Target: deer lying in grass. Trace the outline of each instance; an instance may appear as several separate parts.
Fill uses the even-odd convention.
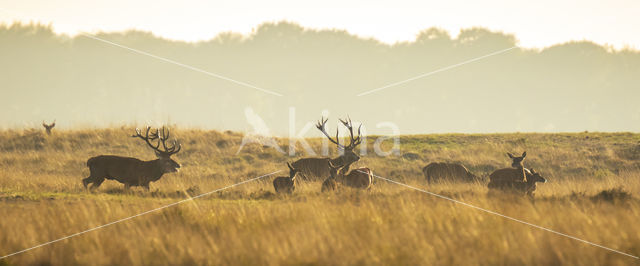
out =
[[[346,175],[345,173],[349,171],[349,166],[342,167],[334,165],[329,161],[330,173],[330,177],[323,182],[322,189],[323,192],[329,190],[335,190],[339,185],[343,185],[349,187],[359,189],[370,189],[373,182],[373,176],[372,171],[368,168],[362,168],[354,169]]]
[[[277,193],[285,193],[292,194],[295,189],[295,178],[298,171],[292,167],[290,163],[286,163],[290,171],[288,177],[284,176],[277,177],[273,180],[273,184],[274,188]]]
[[[56,121],[54,119],[54,122],[50,124],[46,124],[43,119],[42,126],[45,128],[46,132],[47,135],[51,135],[52,134],[52,130],[55,126],[56,125]]]
[[[330,141],[336,145],[338,149],[344,151],[344,154],[333,159],[329,158],[303,158],[296,161],[292,164],[295,169],[298,169],[303,180],[320,180],[330,175],[330,167],[328,166],[328,162],[340,167],[351,164],[358,161],[361,158],[353,151],[361,142],[361,133],[360,129],[361,125],[358,129],[358,136],[354,136],[353,124],[349,118],[345,120],[340,119],[340,122],[349,130],[350,136],[350,143],[346,146],[340,144],[338,136],[338,129],[336,129],[336,136],[334,140],[327,132],[325,126],[328,119],[321,118],[321,119],[316,126]]]
[[[525,169],[526,181],[522,181],[520,176],[521,174],[521,169],[505,168],[503,169],[499,169],[493,172],[490,176],[490,181],[488,185],[489,190],[492,191],[498,190],[508,192],[513,192],[533,197],[537,188],[536,182],[546,183],[546,179],[543,177],[533,169]]]
[[[461,164],[457,163],[435,162],[429,164],[422,169],[423,173],[429,184],[433,182],[443,181],[460,182],[476,182],[480,180],[477,176],[472,173],[465,167]]]
[[[349,165],[347,165],[338,172],[337,181],[346,186],[359,189],[369,189],[373,182],[373,175],[371,169],[364,167],[354,169],[349,172]]]
[[[145,141],[147,145],[153,149],[158,159],[149,161],[144,161],[134,158],[109,155],[103,155],[91,158],[87,161],[87,165],[90,169],[90,176],[82,180],[85,188],[92,182],[91,189],[97,188],[103,183],[105,179],[115,180],[124,184],[127,190],[132,186],[142,186],[149,191],[149,183],[159,180],[165,173],[170,173],[177,172],[181,165],[169,157],[181,151],[181,146],[174,140],[172,146],[168,147],[166,143],[170,136],[170,132],[164,128],[160,133],[158,129],[150,135],[150,127],[147,127],[145,136],[142,136],[140,130],[136,128],[136,134],[132,136],[139,138]],[[151,144],[154,140],[158,140],[156,145]],[[161,143],[163,148],[159,148]]]

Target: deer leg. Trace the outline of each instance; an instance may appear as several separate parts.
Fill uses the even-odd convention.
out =
[[[87,189],[87,185],[92,182],[92,176],[90,176],[82,180],[83,185],[85,189]]]
[[[124,187],[125,191],[129,191],[131,186],[131,185],[127,183],[128,184],[124,184]]]
[[[105,180],[105,178],[94,178],[93,182],[91,183],[93,183],[90,188],[90,190],[93,190],[98,188]]]
[[[142,185],[147,192],[150,191],[149,183],[146,183]]]

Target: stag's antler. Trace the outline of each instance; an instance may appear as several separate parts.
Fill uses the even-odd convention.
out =
[[[345,148],[348,149],[354,149],[355,147],[361,143],[361,129],[362,123],[358,128],[358,136],[354,138],[354,133],[351,119],[348,116],[346,120],[340,119],[340,121],[344,126],[348,128],[350,135],[350,144]]]
[[[328,119],[329,118],[325,119],[322,116],[321,121],[319,121],[316,125],[316,126],[328,139],[339,147],[345,149],[345,146],[344,146],[339,143],[338,130],[336,127],[336,136],[335,140],[330,137],[326,130],[325,126]]]
[[[151,132],[151,127],[147,127],[146,131],[145,136],[142,135],[140,129],[136,128],[136,134],[131,137],[137,137],[143,139],[148,145],[150,147],[159,154],[163,156],[168,157],[179,152],[181,149],[181,145],[175,140],[173,141],[173,145],[169,148],[166,143],[170,136],[170,130],[163,127],[161,133],[158,128],[155,132]],[[154,145],[150,142],[155,140],[158,139],[157,145]],[[161,143],[164,149],[164,150],[159,149]]]

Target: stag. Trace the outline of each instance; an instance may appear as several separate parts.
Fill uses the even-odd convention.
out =
[[[47,135],[51,135],[52,134],[52,130],[55,126],[56,124],[56,120],[54,120],[54,122],[50,124],[46,124],[44,120],[43,119],[42,126],[45,128]]]
[[[106,179],[115,180],[124,184],[127,190],[132,186],[142,186],[148,191],[150,182],[154,182],[158,180],[166,173],[170,173],[177,172],[181,165],[169,157],[181,151],[181,145],[174,140],[172,146],[166,143],[170,136],[170,131],[164,128],[160,131],[151,132],[151,127],[147,127],[144,137],[140,130],[136,128],[136,134],[131,137],[143,139],[147,145],[153,149],[158,159],[148,161],[144,161],[134,158],[109,155],[102,155],[90,158],[87,162],[90,172],[90,176],[82,180],[86,189],[88,184],[92,183],[90,189],[98,188]],[[157,140],[156,144],[151,143]]]
[[[338,137],[339,135],[338,129],[336,129],[336,135],[335,139],[333,138],[327,133],[325,125],[328,120],[323,117],[316,126],[328,139],[338,147],[338,149],[344,151],[343,155],[333,158],[303,158],[298,160],[293,163],[293,167],[299,170],[303,180],[320,180],[330,175],[330,169],[329,162],[334,165],[340,167],[349,166],[353,163],[358,161],[361,158],[353,151],[362,142],[361,129],[362,124],[358,127],[357,136],[354,134],[354,130],[352,122],[350,118],[338,120],[349,130],[350,138],[350,142],[346,146],[341,144]]]
[[[289,175],[288,177],[284,176],[277,177],[273,180],[273,184],[274,188],[277,193],[285,193],[292,194],[295,189],[295,178],[298,171],[294,168],[292,167],[290,163],[287,162],[287,165],[290,171],[289,170]]]

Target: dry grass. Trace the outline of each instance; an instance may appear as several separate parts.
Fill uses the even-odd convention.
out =
[[[633,265],[637,260],[427,195],[378,180],[370,192],[346,190],[322,195],[319,183],[300,184],[292,196],[274,195],[270,177],[203,198],[4,259],[0,264],[108,265],[207,264],[329,264],[406,264],[509,265],[517,264]],[[577,133],[573,134],[520,134],[403,136],[401,149],[404,154],[416,152],[417,156],[381,158],[370,152],[357,165],[372,167],[375,174],[400,181],[635,255],[640,255],[640,228],[637,224],[640,216],[640,134]],[[0,131],[0,229],[0,256],[183,199],[186,194],[198,194],[277,170],[286,175],[286,161],[294,159],[257,145],[248,146],[238,155],[234,155],[242,137],[237,133],[177,129],[173,134],[181,139],[184,149],[175,159],[184,165],[181,173],[168,175],[151,185],[151,193],[138,188],[126,194],[119,183],[107,180],[95,194],[84,191],[80,180],[88,175],[85,160],[99,154],[115,154],[152,160],[152,153],[140,142],[128,137],[134,130],[124,127],[115,129],[59,131],[49,138],[38,131]],[[504,152],[528,150],[529,156],[524,163],[540,172],[551,182],[539,185],[535,201],[508,196],[488,197],[483,184],[441,184],[427,187],[419,169],[431,161],[461,162],[483,177],[493,170],[510,165]],[[318,147],[320,140],[312,140],[313,146]]]

